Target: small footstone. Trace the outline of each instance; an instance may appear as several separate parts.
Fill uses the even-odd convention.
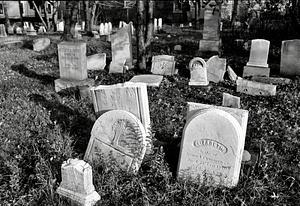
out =
[[[251,160],[251,154],[246,150],[244,150],[243,153],[242,158],[242,162],[247,162]]]
[[[58,79],[57,79],[54,81],[55,85],[55,91],[58,92],[65,89],[74,87],[89,86],[93,86],[95,82],[94,79],[77,80]]]
[[[231,95],[227,93],[223,93],[223,97],[222,106],[226,107],[239,108],[240,108],[240,97],[237,97],[233,95]]]
[[[159,75],[138,75],[134,76],[132,79],[131,78],[129,82],[140,83],[144,83],[148,86],[157,87],[159,87],[162,80],[163,80],[163,76]]]

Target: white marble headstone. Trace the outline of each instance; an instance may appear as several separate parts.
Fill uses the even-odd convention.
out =
[[[104,35],[105,33],[105,27],[103,23],[101,23],[99,27],[99,31],[100,35]]]
[[[269,51],[270,41],[262,39],[255,39],[251,41],[251,47],[249,61],[247,62],[247,66],[253,66],[264,67],[268,67],[268,65],[267,63]]]
[[[224,76],[226,69],[226,59],[224,58],[220,58],[216,55],[208,59],[207,63],[206,61],[207,67],[207,71],[208,81],[211,81],[217,83],[221,81],[223,81]]]
[[[300,39],[292,39],[294,40],[290,40],[282,41],[281,53],[280,72],[281,74],[286,75],[292,76],[293,75],[300,75]]]
[[[205,60],[199,57],[196,57],[192,59],[189,64],[190,73],[191,77],[190,78],[189,85],[193,85],[198,86],[196,85],[203,86],[207,86],[209,83],[207,77],[207,71],[206,64]]]

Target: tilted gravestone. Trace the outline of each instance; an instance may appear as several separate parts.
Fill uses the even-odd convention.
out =
[[[162,80],[163,80],[163,76],[159,75],[151,75],[147,74],[145,75],[137,75],[132,78],[129,82],[138,83],[144,83],[148,86],[159,87]]]
[[[41,51],[47,48],[50,44],[50,39],[48,38],[39,38],[34,40],[33,41],[33,50],[36,51]]]
[[[190,73],[191,77],[190,78],[189,85],[200,86],[206,86],[209,84],[207,76],[207,66],[205,60],[199,57],[196,57],[192,59],[189,64]]]
[[[222,107],[223,106],[225,107],[240,108],[240,97],[237,97],[233,95],[231,95],[227,93],[223,93]]]
[[[7,37],[7,35],[6,31],[5,26],[4,24],[0,24],[0,37]]]
[[[239,109],[224,107],[188,102],[187,115],[187,122],[185,127],[181,144],[181,148],[178,167],[178,173],[179,177],[188,178],[189,176],[207,184],[219,185],[219,184],[230,187],[236,185],[238,181],[244,145],[248,118],[248,111]]]
[[[238,77],[232,68],[228,65],[227,69],[227,73],[230,80],[234,82],[236,81]]]
[[[208,81],[213,81],[211,82],[217,83],[221,81],[223,81],[224,76],[226,69],[226,59],[224,58],[220,58],[216,55],[208,59],[208,60],[206,63],[207,67],[207,71]]]
[[[175,58],[174,56],[166,55],[158,55],[152,57],[152,62],[151,71],[153,74],[164,75],[173,75],[177,73],[177,72],[175,69]]]
[[[84,159],[88,161],[95,162],[100,159],[104,158],[107,163],[112,162],[116,164],[117,168],[125,171],[129,171],[134,173],[138,171],[145,154],[146,150],[146,134],[145,129],[140,121],[136,116],[129,112],[122,110],[113,110],[106,112],[99,117],[95,123],[91,132],[91,137],[85,155]]]
[[[250,81],[242,79],[238,79],[237,82],[237,87],[236,91],[239,92],[255,96],[257,95],[260,96],[275,96],[276,94],[276,85],[268,84],[252,81]]]
[[[87,71],[86,48],[86,43],[82,42],[61,42],[58,46],[59,65],[60,73],[60,79],[55,80],[55,91],[57,92],[63,89],[70,88],[68,87],[85,86],[83,85],[91,86],[95,83],[93,79],[88,79]]]
[[[280,72],[283,75],[291,76],[296,75],[300,75],[300,39],[296,39],[292,40],[282,41],[281,53]]]
[[[90,70],[104,70],[104,69],[106,65],[106,53],[98,53],[100,54],[96,54],[88,56],[87,57],[87,69]]]
[[[91,206],[95,204],[100,198],[99,194],[95,190],[95,188],[93,184],[92,167],[87,163],[82,160],[76,159],[69,159],[63,163],[61,167],[62,181],[59,186],[57,190],[58,194],[63,196],[69,198],[76,203],[85,206]]]
[[[270,68],[269,68],[267,63],[269,51],[269,47],[270,43],[268,40],[260,39],[255,39],[251,41],[251,47],[249,61],[248,61],[246,66],[244,66],[243,75],[243,77],[254,76],[266,76],[268,77],[270,73]]]

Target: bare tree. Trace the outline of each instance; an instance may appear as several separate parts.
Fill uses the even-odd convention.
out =
[[[65,21],[64,27],[64,31],[62,37],[63,40],[69,40],[73,38],[73,36],[71,32],[71,28],[75,28],[75,25],[77,21],[78,7],[78,2],[76,1],[66,1],[66,3],[64,11],[64,23]]]

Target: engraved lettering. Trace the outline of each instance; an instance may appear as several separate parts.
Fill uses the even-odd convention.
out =
[[[193,143],[194,146],[197,147],[201,147],[210,146],[216,149],[225,154],[226,154],[228,150],[226,146],[221,143],[211,139],[203,139],[199,140],[195,140]]]

